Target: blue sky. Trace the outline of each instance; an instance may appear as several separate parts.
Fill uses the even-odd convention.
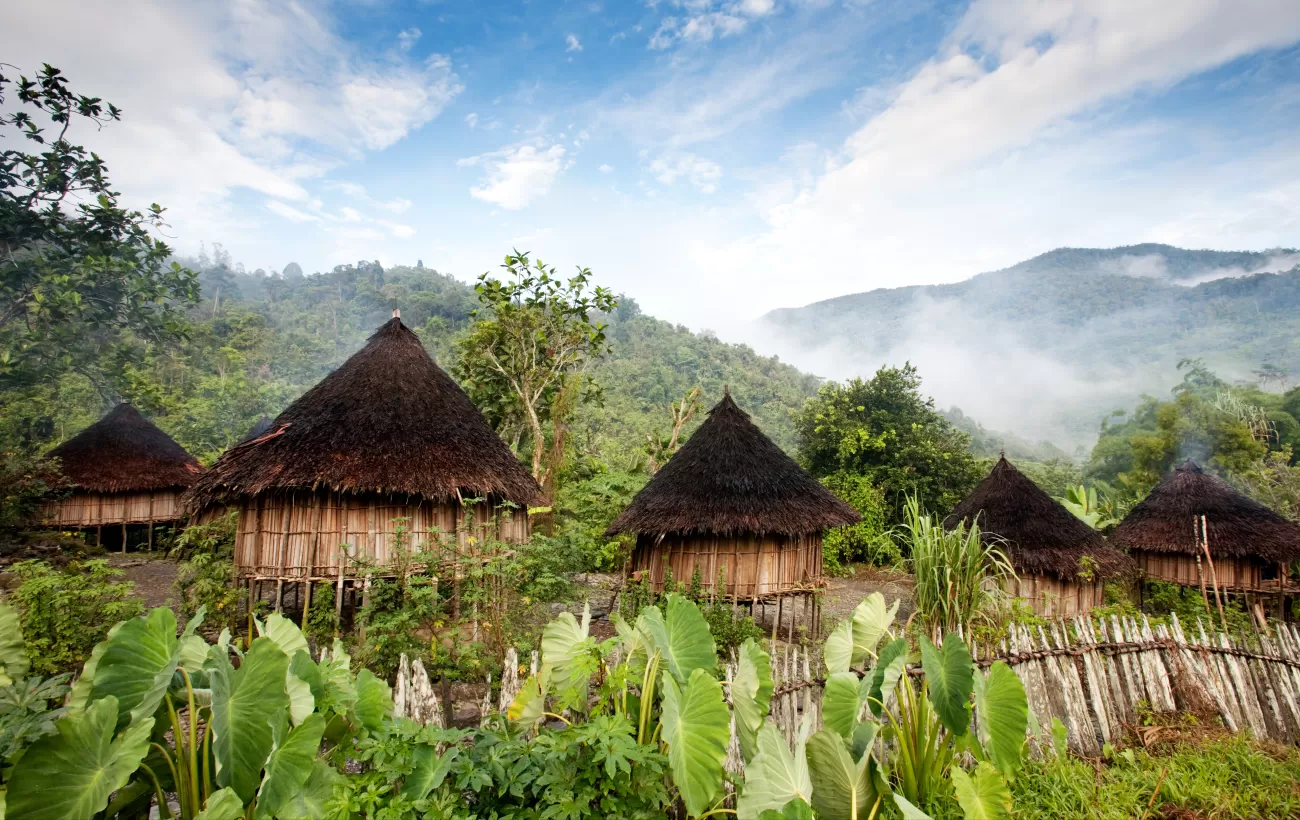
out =
[[[565,271],[581,264],[658,316],[723,333],[766,310],[877,287],[959,280],[1062,245],[1102,247],[1156,240],[1191,247],[1254,249],[1300,245],[1300,19],[1295,0],[1078,0],[1002,0],[967,3],[813,0],[696,0],[549,2],[269,2],[52,2],[9,9],[0,41],[4,61],[29,72],[45,60],[63,68],[78,88],[121,105],[125,122],[77,136],[106,156],[117,184],[134,201],[168,206],[172,243],[185,252],[219,241],[250,269],[298,262],[309,271],[364,259],[428,265],[467,279],[494,268],[509,249],[530,250]]]

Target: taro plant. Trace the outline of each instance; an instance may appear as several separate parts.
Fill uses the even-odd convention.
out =
[[[6,816],[41,820],[140,816],[155,803],[162,817],[189,820],[235,820],[239,818],[321,818],[340,774],[327,758],[338,764],[356,737],[377,729],[393,708],[388,685],[364,669],[354,676],[340,644],[315,663],[297,626],[276,614],[256,626],[260,634],[243,653],[225,630],[214,645],[195,634],[203,613],[199,612],[179,635],[172,610],[160,608],[117,625],[93,652],[70,695],[67,714],[55,722],[56,731],[29,746],[12,772],[4,802]],[[174,794],[179,810],[174,814],[166,796]]]

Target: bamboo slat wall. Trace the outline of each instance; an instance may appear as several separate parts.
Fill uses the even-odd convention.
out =
[[[1088,612],[1094,607],[1104,604],[1104,582],[1064,581],[1053,576],[1025,574],[1006,584],[1005,588],[1011,594],[1028,601],[1036,614],[1045,617],[1070,617]]]
[[[642,534],[638,538],[632,561],[632,570],[643,572],[656,592],[663,590],[668,567],[675,582],[689,584],[698,567],[703,591],[713,592],[720,573],[725,573],[725,587],[715,591],[718,595],[746,600],[814,589],[822,577],[822,540],[820,534],[796,537],[744,535],[734,536],[717,535],[665,536]]]
[[[1133,550],[1131,555],[1149,579],[1171,582],[1187,586],[1199,587],[1203,576],[1205,585],[1209,586],[1211,582],[1208,565],[1203,561],[1199,573],[1195,556],[1176,553],[1155,553]],[[1219,588],[1228,591],[1253,591],[1276,592],[1276,581],[1266,582],[1262,579],[1263,563],[1257,559],[1249,558],[1220,557],[1214,559],[1214,568]]]
[[[454,539],[463,555],[483,549],[484,542],[497,539],[510,543],[526,542],[529,532],[527,512],[482,502],[471,506],[450,502],[437,503],[417,496],[362,496],[321,491],[263,495],[247,500],[241,508],[235,546],[235,566],[238,577],[257,580],[332,580],[355,574],[359,558],[381,567],[392,563],[398,527],[405,528],[408,551],[435,550],[438,543],[449,545]]]
[[[47,502],[42,506],[42,514],[48,526],[57,527],[86,528],[114,524],[143,524],[174,521],[182,517],[178,490],[160,490],[151,492],[127,493],[91,493],[77,492],[67,497]]]

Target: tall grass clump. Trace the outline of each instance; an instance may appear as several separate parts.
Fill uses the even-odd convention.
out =
[[[1000,597],[1002,581],[1015,576],[1014,569],[1004,552],[993,544],[986,543],[977,520],[969,525],[959,521],[951,530],[929,513],[922,513],[917,497],[908,497],[904,511],[905,522],[899,533],[904,552],[909,554],[909,567],[915,578],[914,600],[917,612],[927,633],[940,634],[962,629],[968,632],[973,622],[987,615]]]

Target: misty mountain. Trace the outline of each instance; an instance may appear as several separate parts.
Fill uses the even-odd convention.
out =
[[[874,290],[769,313],[759,321],[764,334],[774,339],[767,350],[817,374],[837,378],[869,374],[882,365],[913,361],[940,406],[955,405],[982,424],[1035,441],[1047,439],[1069,449],[1091,444],[1101,415],[1132,404],[1142,393],[1163,395],[1177,380],[1177,361],[1198,356],[1227,378],[1246,379],[1266,361],[1294,375],[1300,371],[1300,254],[1294,250],[1223,252],[1147,244],[1110,249],[1058,249],[1010,267],[952,284]]]

